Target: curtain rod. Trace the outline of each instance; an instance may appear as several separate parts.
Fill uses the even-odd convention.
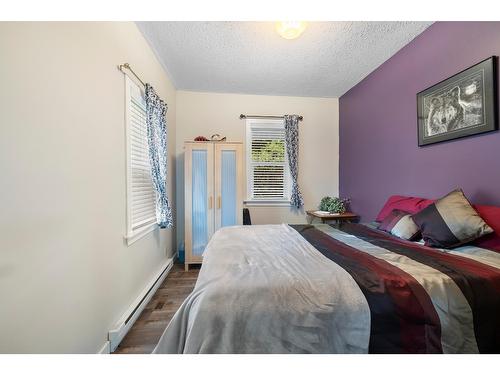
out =
[[[285,116],[271,115],[248,115],[240,114],[239,118],[242,119],[252,118],[257,119],[266,118],[283,119],[284,117]],[[298,120],[301,121],[303,120],[303,116],[298,116]]]
[[[127,73],[123,70],[126,69],[128,69],[138,80],[144,87],[146,86],[145,84],[140,78],[133,70],[130,66],[129,63],[124,63],[119,65],[118,64],[118,68],[122,73],[126,74]]]

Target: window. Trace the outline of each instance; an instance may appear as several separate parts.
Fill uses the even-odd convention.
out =
[[[248,119],[246,123],[246,151],[247,185],[247,203],[276,204],[289,204],[290,198],[290,179],[288,162],[285,147],[285,132],[283,120],[262,120]]]
[[[126,76],[126,122],[127,154],[127,242],[130,244],[152,230],[156,227],[156,195],[152,181],[147,138],[146,115],[146,106],[142,90],[130,79]]]

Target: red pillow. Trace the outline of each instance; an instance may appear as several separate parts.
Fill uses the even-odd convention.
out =
[[[483,219],[495,232],[487,235],[476,240],[472,243],[473,245],[500,252],[500,207],[495,206],[477,205],[472,205]],[[436,201],[423,198],[393,195],[387,201],[379,213],[376,219],[377,222],[381,222],[395,209],[402,210],[414,214],[420,211]]]
[[[392,195],[387,201],[379,213],[376,219],[377,222],[381,222],[395,209],[405,211],[411,214],[415,214],[428,206],[434,202],[434,200],[425,199],[423,198],[402,196],[398,195]]]
[[[492,206],[478,205],[474,205],[474,207],[483,219],[495,232],[480,238],[473,242],[473,245],[492,250],[500,251],[500,207]]]

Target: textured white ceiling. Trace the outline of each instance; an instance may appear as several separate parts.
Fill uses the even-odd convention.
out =
[[[285,40],[276,33],[273,22],[137,22],[138,26],[169,73],[177,89],[183,90],[273,95],[329,97],[339,97],[360,81],[428,27],[432,22],[309,22],[307,28],[299,39]]]

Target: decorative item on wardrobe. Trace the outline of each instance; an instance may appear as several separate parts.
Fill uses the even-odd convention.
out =
[[[214,141],[221,142],[225,142],[227,140],[225,136],[223,137],[222,137],[218,134],[214,134],[211,136],[211,140]]]

